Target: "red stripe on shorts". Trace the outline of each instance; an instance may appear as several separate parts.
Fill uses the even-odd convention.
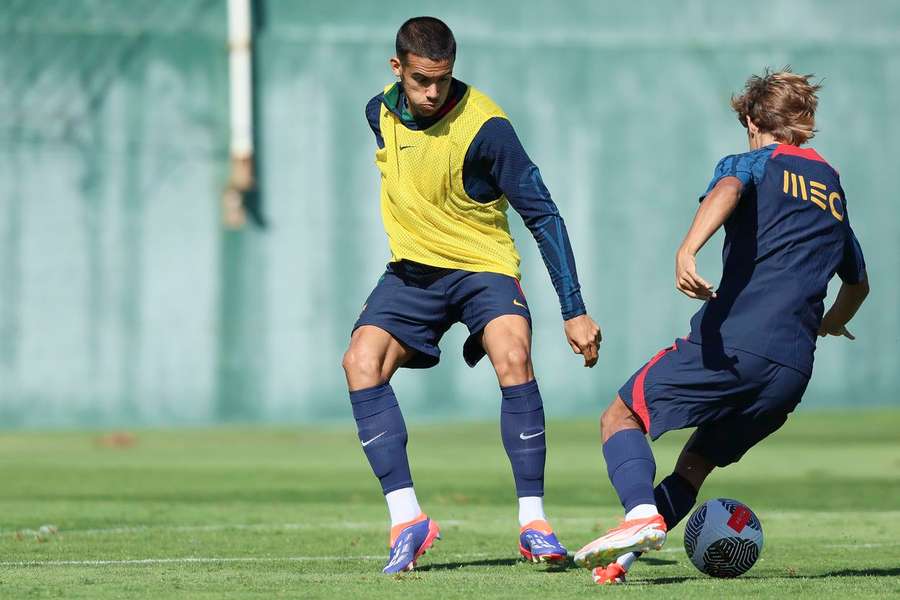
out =
[[[527,303],[526,297],[519,280],[514,278],[515,283],[523,300]]]
[[[677,349],[674,343],[671,347],[665,348],[658,352],[643,368],[635,379],[632,391],[632,408],[640,418],[644,427],[645,432],[649,433],[650,427],[650,418],[645,399],[644,388],[645,379],[648,371],[655,364],[668,352]]]

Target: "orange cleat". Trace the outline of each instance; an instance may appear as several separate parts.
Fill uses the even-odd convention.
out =
[[[655,515],[651,517],[638,519],[624,520],[616,527],[609,530],[606,534],[583,547],[575,555],[574,560],[575,564],[587,568],[592,568],[613,563],[617,557],[629,552],[642,552],[661,549],[666,539],[666,526],[662,515]]]
[[[627,572],[625,568],[617,562],[614,562],[605,567],[597,567],[593,569],[592,574],[593,581],[600,585],[612,585],[625,583],[625,576]]]
[[[598,567],[591,571],[591,575],[594,579],[594,583],[598,585],[615,585],[619,583],[625,583],[625,575],[627,572],[623,566],[618,563],[611,563],[604,567]]]
[[[437,524],[422,512],[417,518],[405,523],[392,527],[390,537],[390,554],[388,562],[382,571],[387,574],[392,574],[411,571],[415,568],[417,560],[432,546],[435,541],[440,539],[440,532]]]
[[[567,559],[567,550],[559,541],[548,523],[544,520],[534,520],[520,528],[520,539],[519,546],[520,554],[527,560],[535,563],[544,562],[564,564]]]

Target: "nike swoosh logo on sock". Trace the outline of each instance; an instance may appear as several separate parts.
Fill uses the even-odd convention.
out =
[[[541,431],[536,433],[527,435],[523,432],[524,433],[520,433],[520,439],[525,440],[531,439],[543,434],[544,430],[542,429]]]
[[[374,441],[387,433],[387,431],[384,431],[372,438],[366,441],[361,442],[362,446],[365,447]]]

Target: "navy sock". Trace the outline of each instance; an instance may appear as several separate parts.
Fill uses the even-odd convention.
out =
[[[656,467],[653,455],[643,432],[637,429],[625,429],[612,435],[602,447],[607,466],[608,475],[625,509],[626,513],[636,506],[642,504],[655,504],[653,485]]]
[[[501,432],[503,443],[511,464],[518,497],[531,496],[544,496],[544,470],[546,454],[545,424],[542,401],[536,380],[524,384],[502,387],[501,424]]]
[[[658,511],[663,517],[668,531],[672,531],[677,525],[690,511],[696,501],[697,492],[690,483],[678,474],[673,472],[659,483],[654,490],[654,494]],[[635,553],[638,558],[643,553]]]
[[[413,486],[406,450],[408,437],[404,420],[394,393],[390,385],[386,383],[372,388],[349,392],[351,403],[360,441],[373,471],[380,481],[384,494],[399,489]]]
[[[657,509],[664,519],[668,530],[671,531],[690,511],[696,502],[697,492],[690,483],[678,474],[673,472],[659,483],[654,491]]]

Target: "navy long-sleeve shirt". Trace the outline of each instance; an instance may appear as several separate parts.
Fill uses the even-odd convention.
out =
[[[491,202],[504,195],[535,238],[559,299],[562,315],[565,320],[586,313],[577,276],[574,257],[565,224],[536,166],[527,155],[510,122],[506,118],[494,117],[484,123],[469,146],[463,165],[463,183],[467,195],[477,202]],[[448,99],[442,108],[434,117],[416,120],[409,112],[401,89],[395,106],[387,104],[383,93],[371,98],[366,108],[367,119],[374,133],[378,147],[383,149],[384,145],[380,130],[380,112],[382,104],[397,115],[406,127],[417,130],[426,129],[442,118],[461,100],[467,89],[466,84],[454,79]]]

